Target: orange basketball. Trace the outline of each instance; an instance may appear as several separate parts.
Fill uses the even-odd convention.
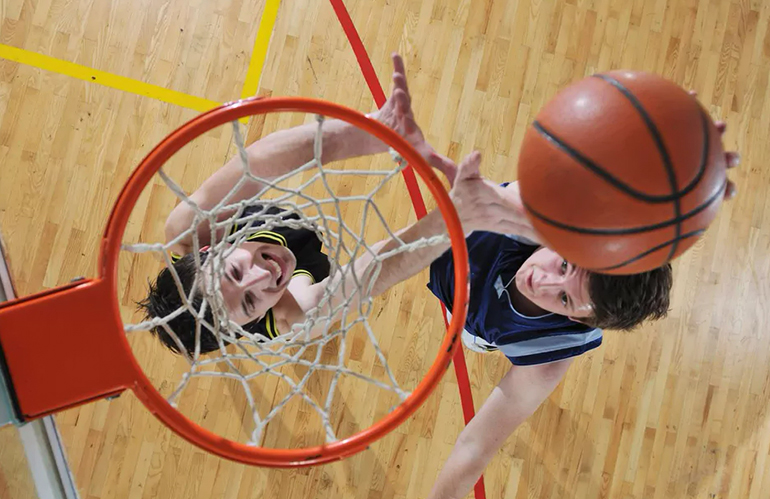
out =
[[[541,110],[524,138],[519,160],[519,176],[522,199],[534,226],[547,245],[573,264],[597,272],[612,274],[633,274],[656,268],[678,256],[695,243],[715,217],[726,188],[726,163],[719,133],[709,116],[695,98],[673,83],[653,74],[623,70],[594,75],[565,88]]]

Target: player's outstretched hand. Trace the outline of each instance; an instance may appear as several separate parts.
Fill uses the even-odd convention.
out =
[[[407,83],[404,61],[399,54],[393,52],[391,56],[393,63],[393,72],[392,77],[393,89],[390,97],[379,110],[371,114],[371,117],[381,122],[401,135],[421,154],[426,157],[433,152],[432,147],[426,142],[422,132],[415,120],[411,105],[411,97]]]
[[[725,154],[725,158],[728,169],[736,167],[740,164],[740,156],[738,152],[734,151],[727,151]],[[724,197],[727,200],[732,199],[737,194],[737,189],[733,181],[728,179]],[[715,122],[715,125],[722,138],[726,130],[726,123],[720,120]],[[697,92],[691,89],[688,93],[694,97],[697,97]]]
[[[726,163],[728,169],[736,167],[740,164],[740,156],[738,152],[734,151],[727,151],[725,154]],[[728,179],[724,197],[727,200],[732,199],[737,194],[737,188],[732,180]],[[720,133],[720,136],[723,136],[726,130],[726,124],[723,120],[715,122],[716,127]]]
[[[463,225],[463,230],[467,232],[479,230],[519,235],[538,243],[539,238],[526,216],[521,200],[516,191],[505,188],[483,177],[480,173],[481,154],[476,151],[467,156],[457,167],[450,159],[434,154],[429,157],[429,161],[434,167],[452,175],[447,175],[453,186],[450,195]]]

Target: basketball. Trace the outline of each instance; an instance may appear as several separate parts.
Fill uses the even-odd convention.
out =
[[[650,73],[619,70],[588,77],[564,89],[545,105],[524,137],[519,159],[519,177],[522,200],[532,223],[547,245],[573,264],[595,272],[611,274],[634,274],[657,268],[680,255],[695,243],[715,217],[726,190],[726,163],[719,132],[707,112],[692,95],[672,82]]]

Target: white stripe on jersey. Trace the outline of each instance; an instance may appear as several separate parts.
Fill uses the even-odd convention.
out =
[[[580,333],[554,335],[539,337],[523,341],[501,345],[497,343],[495,346],[508,357],[524,357],[543,353],[552,352],[579,347],[588,344],[602,337],[602,330],[597,328],[592,330]]]

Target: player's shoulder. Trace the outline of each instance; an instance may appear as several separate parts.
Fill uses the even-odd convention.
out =
[[[535,247],[539,246],[539,244],[525,237],[519,235],[513,234],[501,234],[502,236],[507,238],[515,242],[524,246],[530,246]]]

